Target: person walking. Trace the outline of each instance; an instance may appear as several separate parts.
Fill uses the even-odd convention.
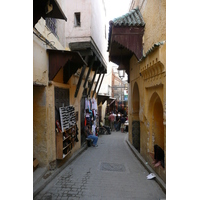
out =
[[[120,120],[121,122],[121,132],[124,132],[124,124],[126,120],[124,116],[124,114],[122,114],[122,116]]]
[[[115,110],[113,114],[114,116],[114,129],[116,132],[116,114]]]
[[[119,111],[118,114],[116,116],[116,131],[119,131],[120,130],[121,122],[120,123],[121,116]]]
[[[110,122],[110,125],[111,131],[114,131],[114,121],[115,117],[113,113],[110,113],[109,118],[108,118]]]

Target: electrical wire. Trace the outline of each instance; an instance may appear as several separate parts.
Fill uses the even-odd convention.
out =
[[[58,49],[53,45],[52,44],[53,40],[52,42],[47,40],[44,36],[43,37],[35,27],[33,33],[35,35],[42,41],[47,45],[49,46],[53,49]]]

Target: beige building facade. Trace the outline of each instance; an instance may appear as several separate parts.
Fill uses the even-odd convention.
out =
[[[107,71],[106,60],[105,56],[106,50],[105,37],[104,26],[97,26],[105,18],[104,2],[102,1],[98,4],[98,8],[94,6],[94,2],[90,0],[84,1],[47,0],[43,1],[38,0],[34,0],[33,19],[33,157],[37,159],[40,167],[53,168],[69,159],[85,142],[82,131],[84,118],[83,105],[84,98],[92,98],[93,95],[97,102],[97,93],[99,84],[103,78],[103,76]],[[59,118],[59,107],[73,106],[76,117],[76,123],[78,130],[77,140],[74,144],[69,155],[62,159],[58,159],[57,150],[57,127],[56,122]],[[96,22],[96,29],[91,29],[93,22],[92,15],[98,15],[99,19]],[[76,20],[85,20],[85,27],[83,23],[77,27]],[[76,19],[75,13],[81,13],[80,18]],[[88,51],[83,48],[86,41],[86,48],[90,48]],[[83,44],[81,49],[75,48]],[[81,4],[85,5],[86,9],[79,5]],[[99,14],[97,13],[104,13],[103,16]],[[92,18],[88,22],[87,18]],[[69,30],[74,33],[70,34]],[[97,32],[102,33],[100,36]],[[87,37],[84,36],[87,32]],[[85,18],[81,17],[88,16]]]
[[[138,151],[146,161],[162,179],[166,183],[166,0],[132,0],[129,12],[120,17],[110,22],[109,53],[110,62],[112,61],[119,65],[119,70],[125,70],[128,75],[128,81],[129,85],[128,94],[128,108],[129,130],[129,134],[128,138],[130,142]],[[159,157],[158,154],[156,149],[159,149]],[[158,159],[155,164],[155,158]]]
[[[132,57],[130,61],[130,85],[129,92],[132,94],[129,100],[129,116],[131,121],[140,121],[140,153],[161,178],[166,182],[166,1],[152,0],[145,0],[143,1],[132,1],[136,4],[129,10],[138,6],[142,15],[145,25],[145,29],[143,39],[143,56],[139,61]],[[152,164],[153,160],[151,155],[155,155],[154,149],[154,145],[158,145],[164,152],[164,166],[160,166],[156,167]],[[129,139],[133,144],[133,131],[129,132]],[[130,130],[134,130],[134,123],[130,123]]]

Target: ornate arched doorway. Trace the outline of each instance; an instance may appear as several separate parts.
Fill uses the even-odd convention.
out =
[[[135,82],[133,90],[132,107],[132,112],[133,116],[132,121],[132,143],[135,148],[140,152],[140,128],[139,113],[140,101],[139,94],[139,90],[137,82],[136,84]]]
[[[149,113],[150,131],[149,146],[150,152],[154,152],[154,145],[159,146],[164,152],[164,134],[163,115],[163,106],[161,100],[159,96],[155,91],[151,97],[149,105]],[[164,166],[164,163],[163,164]]]

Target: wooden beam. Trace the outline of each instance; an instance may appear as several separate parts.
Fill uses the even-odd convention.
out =
[[[87,75],[83,86],[85,88],[89,75],[94,63],[96,57],[95,55],[92,59],[91,63],[90,63]]]
[[[95,70],[95,73],[93,77],[92,82],[89,89],[88,94],[89,97],[90,95],[90,93],[95,79],[97,72],[99,68],[102,64],[100,62],[100,64],[97,68],[97,70]]]
[[[105,75],[104,73],[103,76],[99,85],[99,87],[97,93],[98,94],[103,80]]]
[[[93,56],[94,53],[93,52],[91,49],[86,49],[82,50],[77,50],[77,51],[81,54],[82,58],[84,56]],[[75,51],[76,51],[76,50],[75,50]]]
[[[101,75],[101,72],[98,77],[97,84],[96,82],[95,88],[93,92],[92,98],[94,96],[96,89],[100,79]]]
[[[74,97],[76,98],[81,84],[81,82],[83,78],[84,73],[86,68],[86,66],[85,64],[82,68],[82,69],[79,79],[76,89]]]

